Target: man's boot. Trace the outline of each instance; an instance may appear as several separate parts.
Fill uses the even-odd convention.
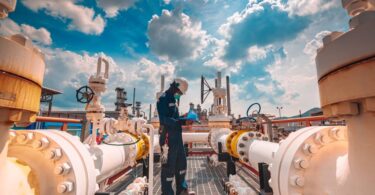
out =
[[[190,191],[187,189],[185,190],[184,190],[179,194],[182,195],[195,195],[195,192],[194,191]]]

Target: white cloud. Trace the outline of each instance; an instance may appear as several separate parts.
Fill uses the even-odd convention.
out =
[[[287,8],[290,12],[290,13],[301,16],[312,15],[322,11],[324,11],[336,6],[340,6],[341,2],[337,0],[289,0],[287,4]]]
[[[215,50],[210,55],[208,60],[204,62],[204,65],[207,66],[214,67],[221,70],[221,69],[229,67],[228,66],[228,64],[222,58],[224,54],[225,50],[224,49],[227,43],[225,40],[213,39],[215,38],[211,39],[213,44],[212,43],[212,48]]]
[[[189,16],[185,14],[180,12],[180,10],[175,10],[171,12],[167,10],[163,10],[161,16],[154,15],[149,22],[148,29],[147,33],[149,38],[149,46],[152,51],[160,57],[164,59],[173,60],[180,60],[190,58],[195,58],[199,56],[208,43],[208,36],[206,35],[206,31],[202,30],[201,23],[196,21],[192,21]]]
[[[168,4],[172,1],[170,0],[164,0],[162,1],[166,4]]]
[[[119,11],[126,10],[131,7],[135,4],[137,0],[96,0],[98,7],[102,8],[105,12],[106,13],[106,17],[113,18],[111,17],[115,17],[118,15]]]
[[[34,40],[43,44],[47,45],[51,45],[52,41],[50,32],[44,28],[41,28],[37,29],[31,26],[24,24],[22,24],[21,27],[23,33],[29,37],[30,37]]]
[[[331,33],[330,31],[322,31],[315,35],[315,38],[308,42],[305,46],[303,51],[305,52],[303,53],[310,55],[311,57],[315,57],[317,49],[319,49],[323,44],[322,40],[323,38]]]
[[[266,49],[255,46],[253,46],[249,48],[248,51],[247,61],[250,62],[256,62],[258,60],[262,59],[266,57],[267,53]]]
[[[69,22],[68,27],[71,30],[76,30],[82,32],[86,34],[91,34],[98,35],[102,33],[105,26],[105,22],[101,15],[95,15],[94,9],[86,7],[81,5],[77,5],[77,1],[73,0],[45,1],[47,0],[23,0],[22,2],[25,6],[34,11],[44,10],[47,14],[57,18],[61,19],[65,22]]]
[[[52,44],[52,40],[50,32],[46,29],[42,27],[38,29],[37,29],[32,26],[25,24],[23,24],[19,25],[12,20],[7,18],[7,19],[0,20],[0,34],[8,36],[11,35],[16,34],[20,34],[18,33],[25,35],[35,42],[38,43],[45,45],[50,45]]]

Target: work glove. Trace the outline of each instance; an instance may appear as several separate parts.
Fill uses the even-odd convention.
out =
[[[162,147],[160,161],[162,165],[167,163],[168,159],[168,152],[169,148],[167,144],[164,144]]]

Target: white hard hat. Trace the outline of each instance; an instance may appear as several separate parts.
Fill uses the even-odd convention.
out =
[[[183,94],[185,94],[188,88],[188,83],[185,79],[179,78],[174,79],[174,81],[179,84],[178,86],[178,88]]]

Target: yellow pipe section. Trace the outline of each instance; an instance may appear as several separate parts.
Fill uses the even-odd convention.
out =
[[[250,132],[247,130],[238,130],[240,131],[235,131],[231,132],[229,136],[227,138],[226,143],[226,147],[229,154],[234,157],[239,158],[240,156],[238,152],[237,151],[237,144],[240,136],[244,133]]]
[[[139,160],[143,158],[148,155],[148,153],[150,145],[149,137],[145,134],[143,132],[140,136],[132,134],[128,132],[128,134],[130,134],[134,140],[136,140],[140,139],[137,143],[137,149],[136,160]]]

